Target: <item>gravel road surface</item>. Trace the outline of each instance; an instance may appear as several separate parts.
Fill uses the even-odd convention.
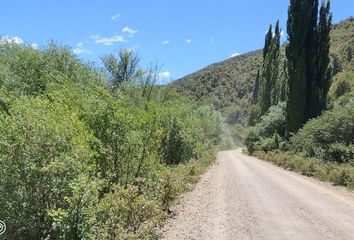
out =
[[[220,152],[217,157],[217,162],[201,179],[192,192],[186,193],[175,208],[176,215],[162,231],[162,239],[169,240],[201,240],[216,239],[221,240],[238,239],[242,240],[253,239],[297,239],[306,240],[343,239],[354,240],[354,193],[341,188],[284,170],[269,163],[245,155],[239,150]]]

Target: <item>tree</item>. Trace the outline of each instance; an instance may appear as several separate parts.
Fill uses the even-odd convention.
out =
[[[113,55],[111,54],[103,57],[102,59],[104,66],[109,73],[110,77],[111,83],[114,87],[118,87],[122,85],[122,83],[132,80],[138,76],[139,72],[139,57],[133,50],[124,49],[119,52],[119,60]]]
[[[160,77],[160,73],[161,65],[160,66],[157,62],[156,64],[151,64],[145,72],[141,74],[142,95],[142,97],[149,101],[152,97],[152,92]]]
[[[279,87],[279,102],[286,102],[287,96],[287,87],[288,89],[287,83],[288,79],[287,64],[287,60],[284,56],[282,66],[282,70],[280,74],[279,80],[278,81],[280,86]]]
[[[342,67],[341,63],[337,55],[335,55],[333,56],[333,60],[332,75],[334,76],[336,75],[343,70]]]
[[[318,0],[291,0],[288,11],[288,15],[287,30],[289,43],[286,48],[286,55],[288,63],[288,73],[289,77],[288,84],[287,113],[287,120],[288,130],[291,132],[295,132],[313,115],[310,111],[316,103],[313,91],[315,88],[315,84],[318,85],[319,80],[316,80],[318,76],[317,71],[319,67],[318,60],[319,45],[323,44],[317,40],[318,16]],[[326,37],[322,35],[321,39],[326,39]],[[325,61],[323,60],[323,66]],[[321,91],[317,89],[316,91]]]
[[[272,25],[270,25],[265,37],[265,44],[263,50],[263,58],[264,60],[269,51],[270,46],[271,46],[273,35],[272,29]]]
[[[332,75],[332,69],[330,65],[330,32],[332,28],[332,15],[330,12],[330,2],[328,1],[322,3],[320,10],[318,27],[317,34],[317,56],[315,68],[316,66],[317,68],[315,72],[317,76],[312,80],[316,81],[312,84],[315,86],[311,90],[313,91],[312,106],[307,117],[308,119],[319,116],[322,111],[326,109],[327,99],[327,95],[330,87]]]
[[[271,55],[272,61],[270,66],[272,70],[271,83],[271,89],[272,87],[271,96],[271,105],[276,105],[278,104],[279,96],[279,90],[277,82],[279,81],[279,70],[280,58],[279,60],[280,52],[280,46],[281,30],[279,24],[279,19],[276,23],[275,32],[274,36],[272,40],[272,50]]]
[[[350,47],[348,47],[347,52],[347,58],[348,62],[351,62],[352,58],[352,48]]]
[[[279,65],[280,43],[280,35],[281,33],[279,25],[279,21],[277,21],[275,29],[274,36],[271,36],[270,41],[270,45],[268,46],[268,42],[269,34],[273,32],[271,28],[266,36],[266,44],[264,48],[264,52],[266,53],[261,70],[261,81],[260,100],[260,104],[262,115],[264,115],[272,105],[276,105],[278,102],[278,92],[276,88],[277,83],[279,74]]]
[[[254,106],[257,102],[258,103],[259,88],[260,80],[260,71],[258,70],[255,82],[254,88],[253,90],[252,103]]]

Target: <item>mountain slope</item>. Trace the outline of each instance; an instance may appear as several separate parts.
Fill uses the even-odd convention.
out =
[[[219,110],[221,110],[228,120],[229,124],[238,123],[245,123],[247,119],[254,82],[258,70],[261,65],[262,57],[262,51],[258,50],[249,53],[231,58],[208,66],[198,71],[173,82],[172,84],[176,87],[179,92],[198,101],[211,103]],[[335,25],[331,34],[331,56],[337,60],[339,71],[346,72],[354,72],[354,59],[348,59],[348,51],[354,51],[354,19],[350,18]]]
[[[225,114],[229,116],[229,122],[237,122],[244,118],[248,113],[247,109],[248,109],[254,82],[254,79],[261,64],[262,58],[262,51],[258,50],[253,52],[234,57],[208,66],[207,67],[173,82],[172,84],[176,87],[178,91],[184,95],[189,96],[198,101],[207,102],[213,104],[217,109],[222,110]]]

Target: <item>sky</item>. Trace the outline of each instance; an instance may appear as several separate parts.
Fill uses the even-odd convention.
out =
[[[133,49],[139,54],[142,67],[146,67],[151,63],[158,63],[162,65],[161,72],[162,81],[166,82],[180,78],[213,63],[250,51],[262,48],[264,43],[264,35],[270,24],[279,19],[284,32],[283,41],[286,41],[286,23],[289,0],[143,0],[17,0],[4,0],[1,5],[0,14],[0,37],[21,44],[31,44],[34,48],[44,46],[51,40],[69,46],[80,59],[94,63],[98,66],[102,65],[100,58],[108,54],[117,54],[120,49]],[[354,15],[354,0],[332,0],[332,10],[335,23]]]

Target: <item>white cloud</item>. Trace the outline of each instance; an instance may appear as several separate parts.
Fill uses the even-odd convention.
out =
[[[113,16],[112,15],[111,20],[115,22],[119,21],[119,20],[121,16],[121,14],[117,14]]]
[[[187,43],[191,43],[193,41],[190,39],[186,39],[185,43],[186,42]]]
[[[93,35],[92,38],[96,44],[100,44],[108,46],[118,42],[126,42],[124,36],[119,35],[115,35],[111,37],[102,37],[99,35]]]
[[[73,52],[76,54],[90,54],[91,52],[87,49],[85,48],[83,43],[81,42],[77,44],[76,48],[73,49]]]
[[[284,33],[283,29],[280,33],[281,37],[283,37],[285,33]]]
[[[164,41],[160,44],[164,45],[169,44],[170,41],[168,40]]]
[[[38,49],[38,44],[36,43],[32,43],[31,46],[33,49]]]
[[[238,56],[240,56],[240,53],[233,53],[230,57],[230,58]]]
[[[132,34],[134,34],[138,32],[137,30],[132,29],[128,27],[126,27],[122,29],[122,32],[126,32]]]
[[[171,75],[169,71],[165,71],[165,72],[158,73],[160,74],[158,75],[160,79],[169,78]]]
[[[5,35],[6,36],[2,36],[0,40],[0,44],[10,43],[19,44],[23,44],[24,42],[21,38],[17,36],[13,36]]]

